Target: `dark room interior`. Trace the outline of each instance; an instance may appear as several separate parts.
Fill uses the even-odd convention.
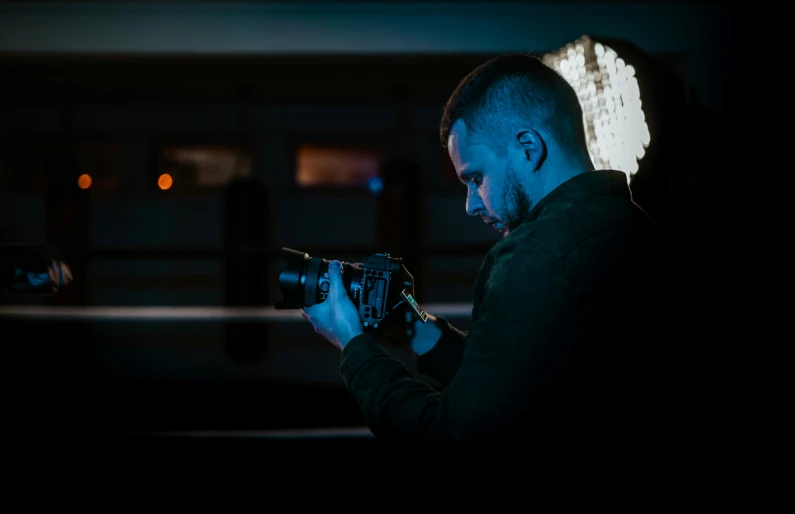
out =
[[[644,129],[627,128],[616,147],[642,144],[642,158],[602,157],[597,166],[625,171],[635,201],[674,238],[689,289],[670,301],[691,314],[720,293],[713,264],[719,249],[715,227],[723,217],[714,181],[729,168],[725,130],[729,112],[734,26],[730,5],[707,2],[581,2],[533,2],[2,2],[0,10],[0,244],[52,245],[74,279],[56,292],[0,290],[0,322],[11,401],[5,427],[22,436],[46,437],[53,432],[87,440],[255,440],[370,444],[375,439],[340,375],[340,352],[321,338],[295,309],[278,310],[282,248],[295,249],[312,257],[360,264],[376,253],[399,256],[413,276],[418,303],[463,331],[468,329],[474,285],[484,257],[501,236],[464,212],[465,191],[438,134],[444,104],[462,77],[495,54],[530,52],[568,72],[567,52],[611,51],[634,69]],[[685,339],[699,341],[681,355],[704,381],[704,395],[718,397],[708,366],[713,330],[705,314]],[[423,380],[410,354],[397,345],[387,349]]]

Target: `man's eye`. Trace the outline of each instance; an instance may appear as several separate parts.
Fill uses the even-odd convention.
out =
[[[476,187],[480,185],[481,181],[480,177],[478,176],[473,176],[470,180],[471,183]]]

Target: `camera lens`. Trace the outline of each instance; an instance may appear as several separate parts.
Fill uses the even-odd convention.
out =
[[[288,248],[282,248],[283,268],[279,276],[279,288],[283,299],[273,306],[277,309],[298,309],[322,302],[325,298],[330,286],[327,276],[330,260],[310,256],[309,254]],[[348,294],[355,305],[359,304],[362,275],[362,268],[343,261],[343,283]]]

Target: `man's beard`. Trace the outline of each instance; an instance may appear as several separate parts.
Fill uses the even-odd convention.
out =
[[[503,207],[504,211],[501,220],[505,228],[504,236],[506,236],[523,222],[530,211],[532,206],[532,202],[527,194],[522,187],[513,168],[508,164],[506,171],[506,179],[503,191]]]

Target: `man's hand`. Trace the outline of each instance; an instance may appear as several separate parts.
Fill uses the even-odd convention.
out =
[[[302,316],[310,322],[316,331],[341,351],[352,338],[363,333],[360,316],[356,307],[350,299],[343,283],[341,262],[334,260],[329,263],[328,271],[330,283],[328,297],[323,302],[301,309]]]
[[[427,320],[424,324],[416,315],[413,324],[413,333],[410,339],[410,345],[412,350],[418,357],[430,351],[434,347],[441,337],[442,333],[441,329],[436,324],[436,317],[427,313]]]

